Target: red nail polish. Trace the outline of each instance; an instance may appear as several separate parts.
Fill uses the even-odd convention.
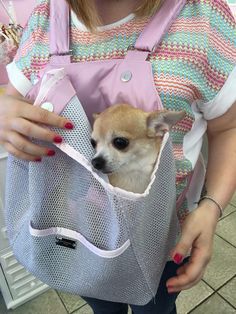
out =
[[[55,136],[53,140],[55,143],[61,143],[63,140],[61,136]]]
[[[167,286],[168,291],[170,288],[170,290],[173,289],[173,286]]]
[[[43,160],[41,158],[37,158],[33,161],[37,162],[41,162]]]
[[[47,155],[48,156],[54,156],[55,155],[55,151],[53,150],[48,150]]]
[[[177,253],[176,253],[173,259],[176,264],[180,264],[183,260],[183,256],[181,254]]]
[[[65,124],[65,128],[68,129],[73,129],[74,127],[75,126],[71,123],[69,122]]]

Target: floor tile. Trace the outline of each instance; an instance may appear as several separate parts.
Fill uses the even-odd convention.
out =
[[[7,310],[5,306],[1,300],[0,301],[0,313],[3,314],[56,314],[67,314],[67,312],[65,308],[57,294],[54,290],[48,290],[48,291],[39,296],[32,300],[20,306],[14,310]]]
[[[234,212],[236,212],[236,207],[235,207],[230,204],[224,209],[223,215],[220,221],[230,214]]]
[[[217,294],[215,294],[212,296],[198,307],[194,310],[189,313],[193,314],[236,314],[236,310],[232,307],[226,302]]]
[[[10,312],[9,313],[11,312],[9,311],[7,311],[3,297],[0,291],[0,313],[3,314]]]
[[[236,274],[236,249],[228,243],[216,235],[214,241],[213,255],[211,260],[208,266],[205,274],[203,278],[213,289],[217,289],[227,282],[229,280]]]
[[[69,313],[71,313],[76,310],[82,307],[86,303],[81,297],[77,295],[73,295],[68,293],[65,293],[57,291],[58,294],[66,308]]]
[[[93,312],[90,306],[88,305],[86,305],[81,308],[74,312],[72,313],[75,314],[93,314]]]
[[[176,305],[177,303],[177,308],[178,314],[185,314],[187,313],[201,303],[212,294],[215,292],[206,284],[202,281],[200,281],[196,286],[190,289],[181,292],[177,300]]]
[[[216,231],[217,236],[218,235],[229,242],[236,247],[236,231],[235,233],[236,227],[236,212],[235,212],[226,217],[220,221],[219,220],[218,225]]]
[[[222,296],[230,303],[236,308],[236,277],[235,277],[219,290],[218,293]]]
[[[230,202],[230,204],[231,204],[236,207],[236,193],[235,193]]]

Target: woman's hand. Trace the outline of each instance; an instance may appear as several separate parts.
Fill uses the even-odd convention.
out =
[[[209,262],[212,254],[213,239],[217,223],[220,213],[218,207],[210,200],[204,199],[196,210],[189,214],[183,226],[181,239],[173,251],[172,257],[175,262],[180,263],[184,256],[191,250],[191,256],[189,262],[178,269],[177,276],[169,279],[167,282],[167,288],[170,293],[190,288],[200,281]],[[207,194],[217,201],[223,208],[225,208],[235,192],[236,182],[236,101],[226,113],[219,117],[208,121],[207,123],[208,145],[208,158],[206,180],[206,186]]]
[[[176,292],[191,288],[199,282],[203,276],[206,268],[211,258],[212,253],[213,239],[219,215],[219,211],[215,204],[206,199],[202,201],[197,209],[190,213],[183,224],[182,233],[180,240],[172,252],[172,257],[176,264],[180,264],[185,256],[190,252],[191,255],[189,261],[177,270],[177,276],[169,279],[166,284],[169,293]]]
[[[65,128],[69,129],[73,128],[73,124],[66,119],[39,107],[32,106],[32,104],[27,103],[24,98],[19,98],[8,95],[4,95],[0,97],[0,143],[6,150],[8,152],[18,158],[30,161],[40,161],[42,156],[53,156],[55,152],[54,151],[32,143],[28,137],[45,141],[58,143],[62,142],[62,138],[54,132],[39,125],[42,124],[61,128]]]

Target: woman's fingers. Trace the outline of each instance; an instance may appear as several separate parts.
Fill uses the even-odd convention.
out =
[[[73,124],[67,119],[54,113],[39,107],[33,106],[29,104],[24,102],[24,106],[21,107],[21,110],[19,116],[28,120],[42,124],[43,124],[60,128],[66,128],[67,123],[69,123]]]
[[[52,131],[47,128],[43,128],[42,126],[35,124],[25,119],[20,118],[16,118],[12,123],[12,129],[17,132],[23,135],[28,136],[32,138],[37,138],[37,139],[49,142],[54,142],[59,143],[63,140],[59,135]],[[58,139],[61,138],[61,140]]]
[[[29,160],[34,160],[35,156],[38,158],[42,156],[53,156],[55,152],[47,148],[31,142],[31,138],[36,140],[40,140],[48,142],[60,143],[64,140],[60,136],[48,128],[42,126],[48,126],[69,129],[73,129],[73,123],[65,118],[54,113],[41,108],[28,103],[23,99],[17,98],[10,96],[1,96],[0,117],[0,141],[8,152],[19,158]]]
[[[16,151],[20,151],[25,154],[27,154],[31,156],[48,156],[53,155],[52,150],[45,147],[43,147],[37,144],[35,144],[30,141],[23,136],[15,132],[9,132],[7,138],[9,143],[13,146]]]
[[[73,123],[66,118],[44,109],[32,105],[24,101],[15,98],[10,96],[6,96],[1,98],[0,115],[0,129],[7,130],[11,130],[13,126],[16,130],[17,123],[22,123],[23,120],[27,120],[30,121],[36,125],[38,124],[61,128],[69,129],[73,129]],[[29,136],[31,135],[27,134]]]
[[[191,255],[189,261],[184,265],[180,267],[177,271],[177,275],[169,279],[166,284],[169,292],[175,292],[190,288],[200,281],[209,262],[211,257],[212,251],[213,238],[215,229],[215,221],[212,222],[211,216],[208,214],[209,219],[206,216],[206,208],[199,208],[189,214],[182,228],[182,232],[180,240],[172,251],[172,256],[175,263],[180,264],[185,256],[189,254]]]
[[[167,288],[170,293],[179,291],[187,289],[192,287],[201,280],[202,277],[209,260],[208,257],[208,252],[207,255],[203,252],[193,252],[193,254],[185,265],[181,266],[177,271],[177,276],[175,277],[170,278],[167,282]]]
[[[19,159],[22,159],[28,161],[33,161],[38,162],[36,161],[41,161],[41,157],[39,156],[34,156],[23,152],[18,150],[18,149],[14,147],[11,143],[7,142],[2,142],[4,143],[0,143],[3,145],[7,152]]]

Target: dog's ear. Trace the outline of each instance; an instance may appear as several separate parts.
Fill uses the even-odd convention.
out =
[[[98,118],[98,117],[100,114],[101,113],[94,113],[92,114],[94,121]]]
[[[165,133],[169,131],[173,125],[174,125],[179,121],[183,119],[185,115],[185,111],[174,112],[176,111],[156,111],[154,112],[149,114],[148,118],[147,119],[147,131],[148,131],[147,135],[150,137],[163,137]]]

